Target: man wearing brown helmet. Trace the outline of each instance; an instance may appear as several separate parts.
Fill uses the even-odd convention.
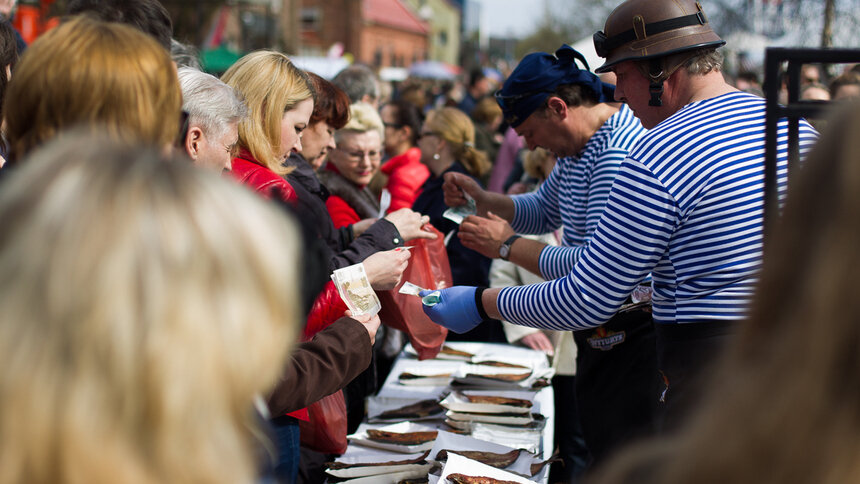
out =
[[[657,336],[658,364],[665,384],[658,398],[663,429],[674,424],[697,394],[703,369],[711,362],[746,313],[761,266],[765,116],[765,99],[735,90],[723,80],[720,70],[723,57],[716,50],[725,43],[714,33],[700,3],[692,0],[628,0],[611,12],[603,31],[595,35],[595,50],[607,60],[596,72],[614,71],[617,76],[615,99],[626,103],[648,130],[623,160],[591,243],[566,277],[538,285],[469,291],[457,286],[443,290],[440,303],[424,310],[437,322],[455,331],[469,330],[485,315],[528,326],[559,330],[595,327],[610,318],[647,274],[652,274],[652,307]],[[784,120],[778,130],[778,172],[780,197],[786,194],[788,127]],[[818,138],[810,124],[801,122],[798,143],[803,156]]]

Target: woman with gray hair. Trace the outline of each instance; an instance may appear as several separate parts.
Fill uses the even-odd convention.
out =
[[[183,67],[178,70],[178,76],[182,92],[183,103],[182,108],[187,118],[182,147],[192,160],[200,166],[217,170],[230,169],[232,158],[237,155],[238,131],[238,124],[247,114],[246,107],[233,88],[211,75],[189,67]]]

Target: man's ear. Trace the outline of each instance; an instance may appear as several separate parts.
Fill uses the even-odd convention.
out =
[[[547,111],[554,116],[558,116],[562,120],[566,119],[568,112],[568,108],[565,102],[560,98],[556,96],[551,96],[547,101]]]
[[[198,159],[201,147],[201,143],[203,142],[203,133],[201,128],[197,126],[193,126],[189,128],[185,141],[185,150],[190,158],[195,161]]]
[[[410,141],[410,144],[415,144],[411,142],[413,138],[414,131],[413,130],[410,126],[403,126],[399,129],[404,131],[403,132],[406,139]],[[416,142],[417,144],[417,139]]]

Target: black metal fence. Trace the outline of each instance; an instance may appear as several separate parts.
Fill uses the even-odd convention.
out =
[[[765,235],[769,232],[779,213],[777,170],[777,146],[778,124],[780,119],[787,118],[789,125],[788,137],[789,141],[789,174],[799,163],[799,122],[801,118],[821,118],[832,102],[824,101],[800,101],[801,69],[804,64],[837,64],[860,63],[860,49],[767,48],[765,58],[766,135],[765,140],[765,209],[764,213]],[[783,106],[779,102],[779,94],[784,76],[787,81],[787,101]]]

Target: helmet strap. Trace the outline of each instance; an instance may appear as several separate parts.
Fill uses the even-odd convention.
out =
[[[690,59],[696,55],[697,51],[689,51],[667,56],[649,59],[648,61],[638,63],[640,70],[645,77],[649,79],[649,94],[650,92],[649,106],[659,107],[663,105],[662,101],[662,97],[664,90],[664,82],[670,78],[674,73]]]
[[[649,62],[648,76],[650,81],[649,88],[650,97],[649,102],[649,106],[659,107],[663,105],[662,100],[663,88],[663,84],[668,77],[663,75],[664,73],[663,59],[651,59]]]

